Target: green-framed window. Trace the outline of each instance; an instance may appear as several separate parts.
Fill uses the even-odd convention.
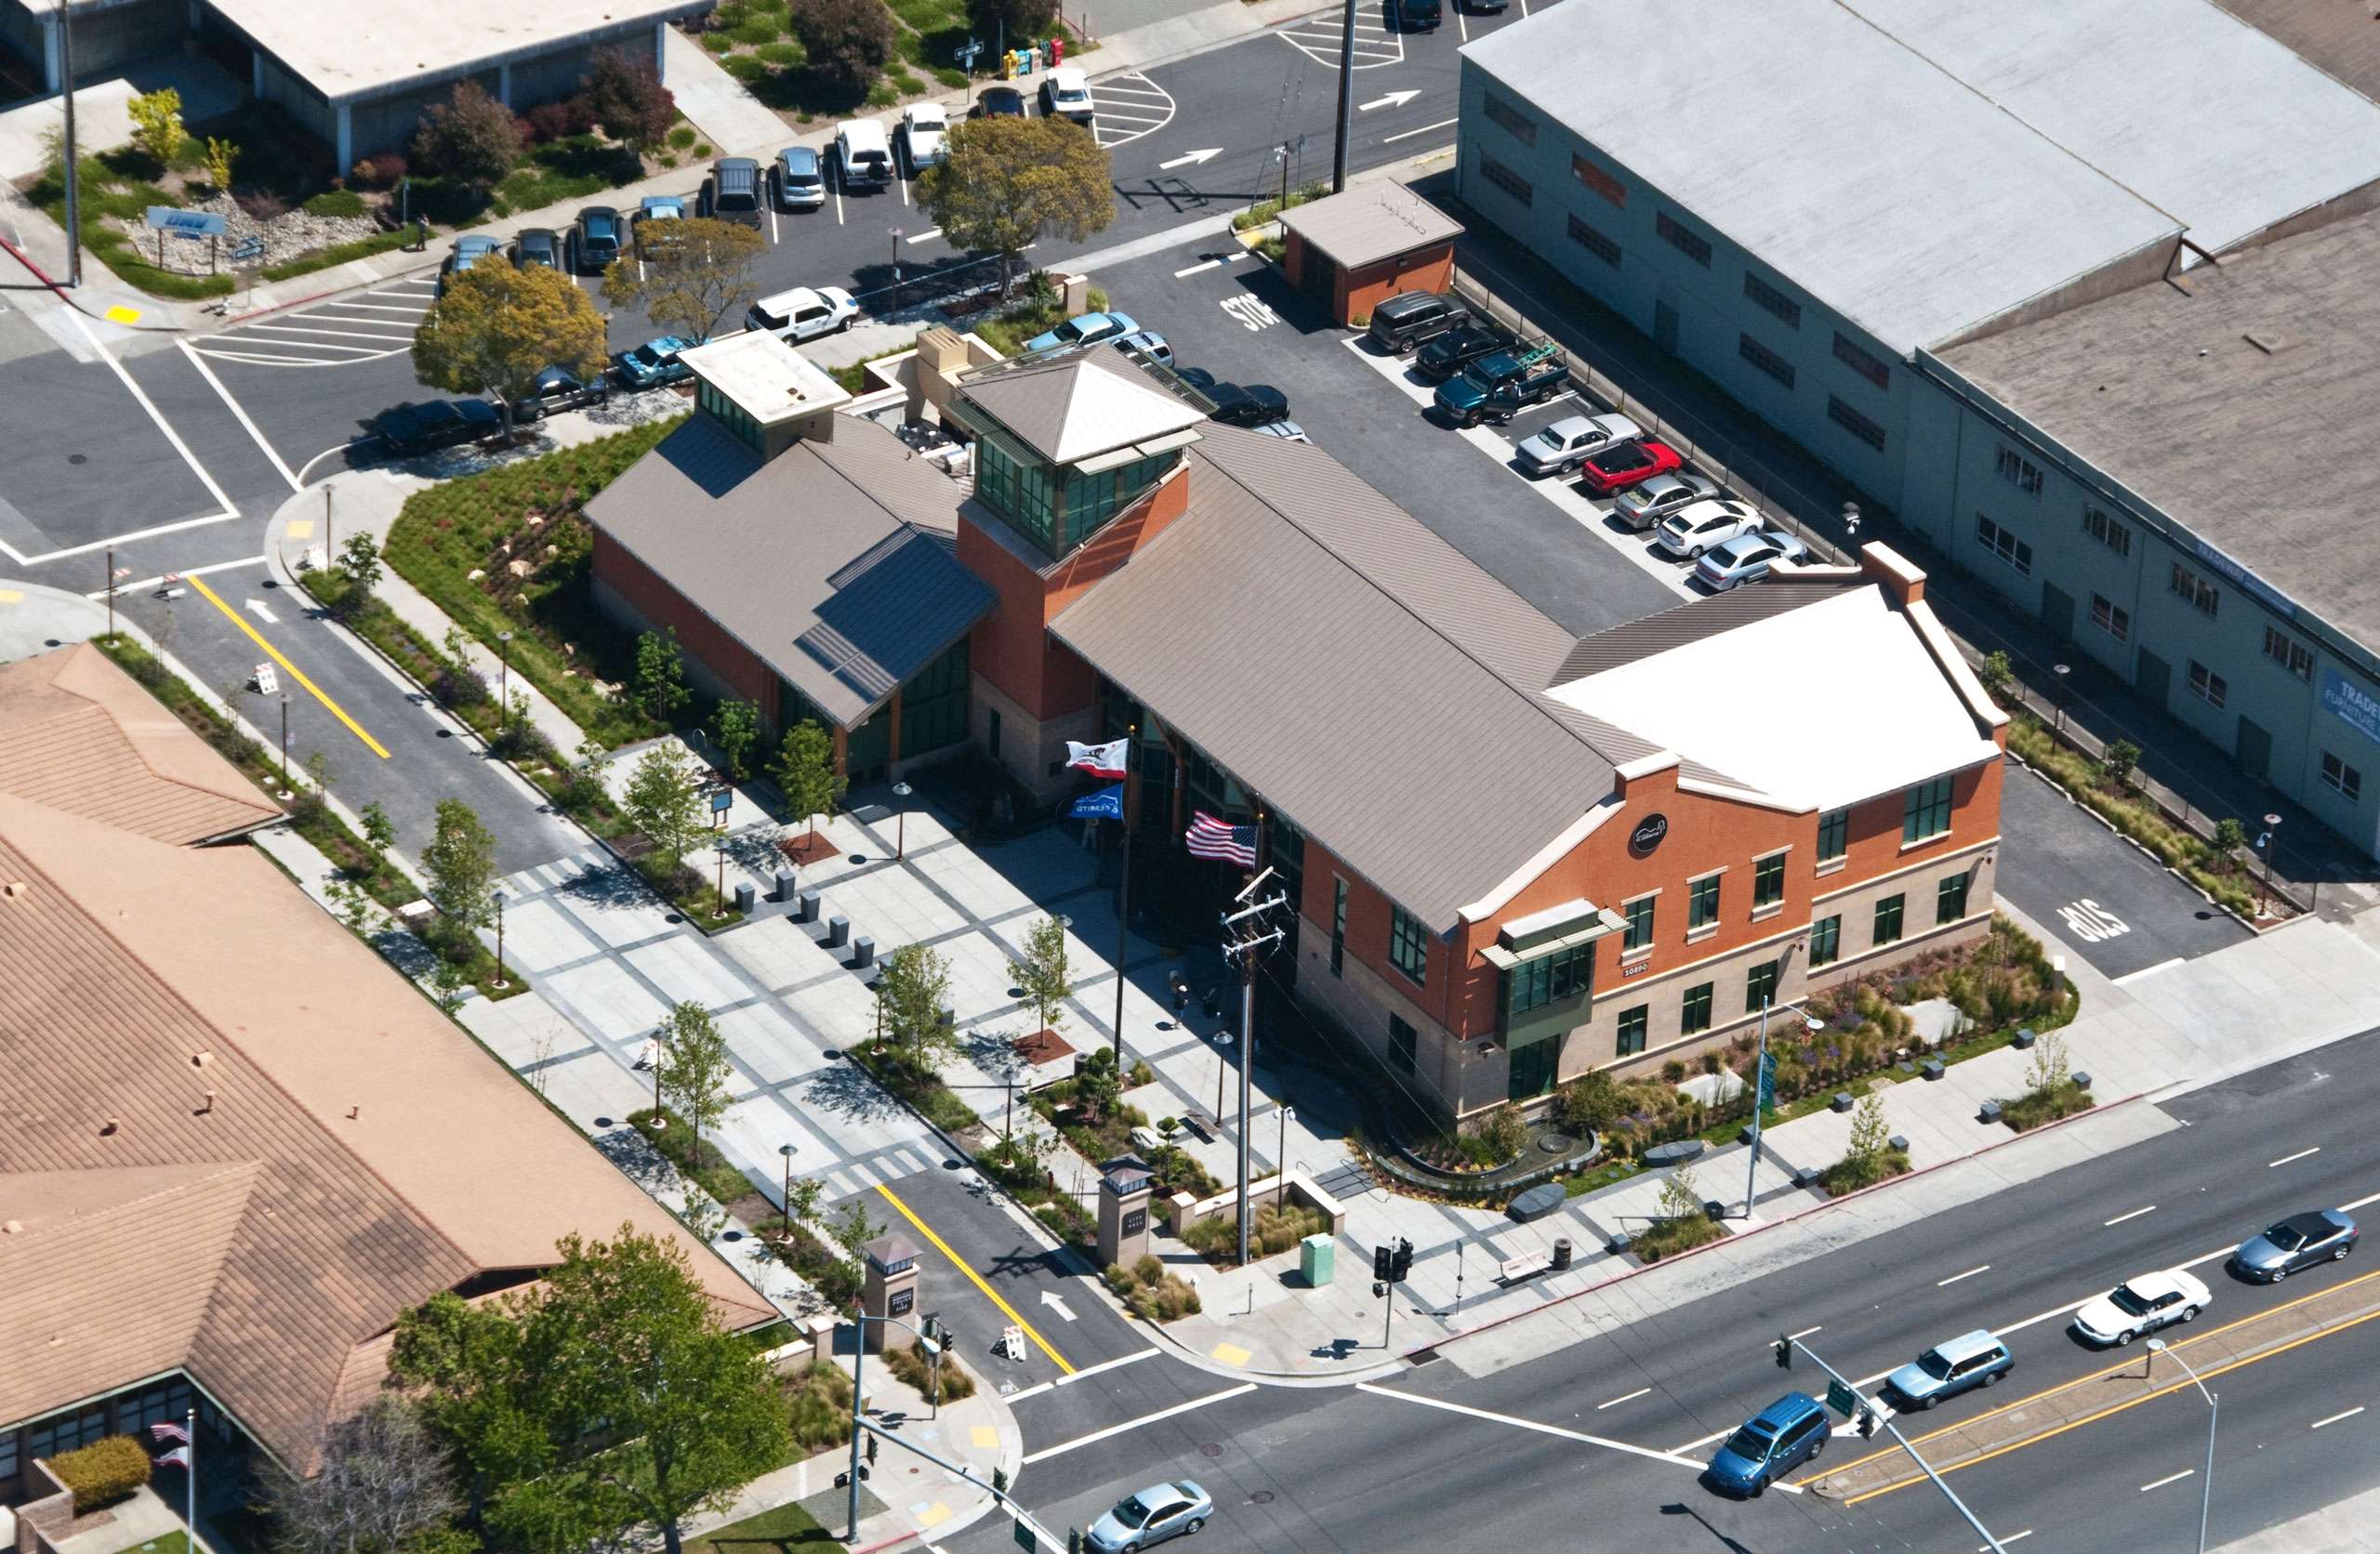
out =
[[[1785,892],[1786,854],[1781,852],[1756,861],[1753,875],[1752,903],[1755,910],[1777,905],[1782,902]]]
[[[1686,990],[1681,1007],[1681,1034],[1687,1035],[1698,1034],[1710,1028],[1712,1022],[1714,982],[1704,982]]]
[[[1333,876],[1333,914],[1330,953],[1330,970],[1334,976],[1342,975],[1346,926],[1348,887],[1345,878]]]
[[[1945,776],[1924,783],[1906,790],[1904,799],[1904,843],[1915,843],[1946,834],[1951,829],[1952,778]]]
[[[1633,951],[1647,947],[1653,942],[1657,897],[1646,896],[1627,903],[1624,909],[1627,926],[1623,942],[1623,951]]]
[[[1813,969],[1833,964],[1840,956],[1841,915],[1835,915],[1814,922],[1812,929],[1808,963]]]
[[[1940,879],[1937,885],[1937,925],[1952,923],[1966,916],[1971,873],[1964,871]]]
[[[1392,963],[1419,986],[1426,981],[1428,931],[1422,923],[1400,907],[1393,906],[1391,918],[1390,956]]]
[[[1847,855],[1848,825],[1848,809],[1839,809],[1820,815],[1818,826],[1817,861],[1822,863],[1844,858]]]
[[[1904,925],[1905,896],[1900,893],[1878,901],[1874,905],[1872,943],[1879,946],[1897,942],[1902,937]]]
[[[1418,1034],[1414,1027],[1393,1013],[1389,1016],[1389,1054],[1392,1065],[1402,1072],[1409,1073],[1415,1070]]]
[[[1716,923],[1719,918],[1721,874],[1712,874],[1688,883],[1688,930],[1698,929]]]
[[[1518,1016],[1590,990],[1593,971],[1593,943],[1571,945],[1552,954],[1523,962],[1504,972],[1506,1016]]]
[[[1617,1026],[1616,1055],[1622,1057],[1643,1052],[1646,1047],[1649,1021],[1649,1006],[1640,1005],[1623,1011],[1619,1015]]]
[[[1746,1014],[1757,1013],[1765,1005],[1773,1005],[1779,979],[1781,963],[1777,959],[1753,965],[1748,968],[1746,982]]]
[[[968,639],[964,636],[903,686],[901,710],[901,750],[905,759],[966,741],[969,731],[971,678]]]

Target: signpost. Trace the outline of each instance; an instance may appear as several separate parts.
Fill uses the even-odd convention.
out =
[[[1852,1389],[1839,1379],[1831,1379],[1828,1386],[1827,1402],[1829,1406],[1846,1419],[1855,1416],[1858,1406],[1858,1398]]]
[[[158,265],[164,266],[164,237],[169,231],[180,239],[194,241],[202,237],[209,239],[215,245],[211,250],[210,266],[219,255],[219,239],[227,231],[226,218],[220,214],[161,205],[146,206],[145,224],[158,232]]]

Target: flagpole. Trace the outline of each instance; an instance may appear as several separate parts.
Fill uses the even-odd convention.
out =
[[[1129,930],[1130,870],[1136,817],[1137,776],[1137,722],[1129,726],[1126,744],[1122,832],[1122,853],[1117,906],[1118,932],[1116,964],[1117,990],[1113,1038],[1113,1054],[1118,1077],[1124,1074],[1123,1034]]]
[[[201,1547],[195,1510],[198,1470],[194,1406],[186,1411],[186,1430],[188,1438],[185,1442],[188,1457],[186,1475],[188,1539],[193,1554]]]

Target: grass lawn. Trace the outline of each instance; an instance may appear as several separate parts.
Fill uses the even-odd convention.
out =
[[[189,1554],[190,1543],[186,1534],[177,1531],[125,1548],[119,1554]]]
[[[702,1538],[690,1538],[683,1544],[685,1554],[768,1554],[772,1550],[808,1547],[826,1548],[840,1543],[797,1505],[787,1504],[721,1529]]]

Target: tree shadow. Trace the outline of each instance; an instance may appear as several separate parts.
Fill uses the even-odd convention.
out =
[[[622,1126],[595,1136],[593,1142],[597,1148],[621,1173],[650,1194],[681,1184],[681,1179],[675,1166],[650,1146],[634,1127]]]
[[[649,903],[657,904],[657,899],[638,875],[624,866],[615,863],[592,867],[560,886],[557,892],[595,907],[622,908]]]
[[[906,1114],[902,1103],[859,1066],[847,1060],[830,1065],[812,1077],[801,1088],[802,1102],[823,1113],[855,1122],[885,1121]]]

